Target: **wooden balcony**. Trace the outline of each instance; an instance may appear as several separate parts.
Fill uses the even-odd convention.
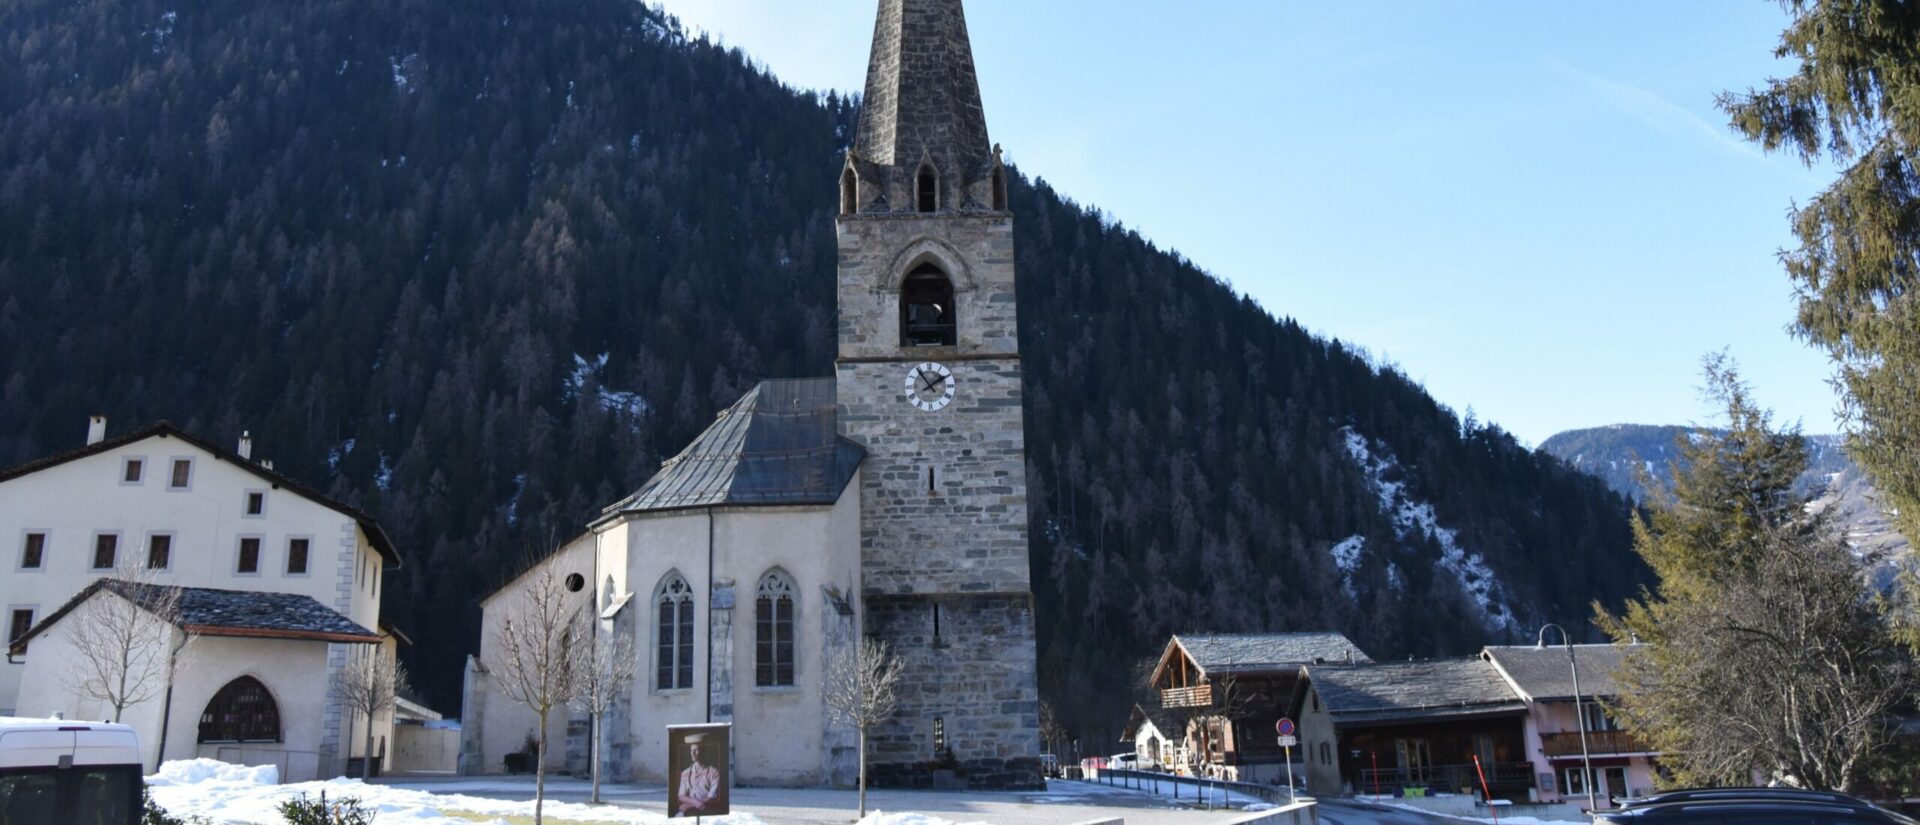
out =
[[[1647,744],[1624,731],[1587,732],[1587,748],[1591,755],[1611,755],[1653,752]],[[1580,734],[1576,732],[1542,734],[1543,750],[1548,757],[1578,756],[1582,753]]]
[[[1211,683],[1204,683],[1196,686],[1162,690],[1162,708],[1177,708],[1210,707],[1213,703]]]

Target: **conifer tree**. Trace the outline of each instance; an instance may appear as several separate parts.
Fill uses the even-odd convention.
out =
[[[1658,575],[1658,585],[1618,616],[1599,610],[1599,623],[1618,641],[1647,643],[1617,677],[1624,687],[1616,710],[1626,725],[1660,751],[1676,785],[1745,785],[1759,777],[1807,787],[1849,791],[1885,764],[1889,737],[1885,716],[1911,691],[1888,611],[1868,585],[1864,566],[1826,516],[1808,512],[1791,485],[1808,463],[1806,443],[1796,431],[1774,429],[1768,412],[1756,406],[1734,368],[1721,356],[1707,361],[1708,394],[1725,406],[1726,431],[1702,431],[1680,438],[1672,492],[1657,493],[1648,514],[1634,523],[1635,548]]]
[[[1848,448],[1888,498],[1908,536],[1920,530],[1920,420],[1920,280],[1920,100],[1920,9],[1900,0],[1784,0],[1792,19],[1774,53],[1800,62],[1795,74],[1769,81],[1765,88],[1721,95],[1720,104],[1737,128],[1769,150],[1786,149],[1810,164],[1822,160],[1846,164],[1838,180],[1791,217],[1800,246],[1782,257],[1800,298],[1795,331],[1835,360],[1852,431]]]

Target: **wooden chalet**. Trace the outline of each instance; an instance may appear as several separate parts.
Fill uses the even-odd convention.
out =
[[[1481,794],[1482,774],[1494,798],[1527,801],[1536,781],[1524,742],[1528,707],[1492,664],[1478,657],[1346,666],[1310,665],[1290,705],[1298,717],[1309,791],[1317,796],[1438,792]]]
[[[1331,663],[1350,664],[1371,662],[1370,658],[1342,634],[1331,632],[1177,635],[1171,638],[1150,679],[1160,698],[1159,723],[1185,730],[1167,735],[1185,738],[1187,758],[1179,772],[1250,782],[1271,782],[1285,773],[1285,755],[1275,736],[1275,725],[1298,690],[1305,666]],[[1300,753],[1295,750],[1295,773],[1301,772]]]

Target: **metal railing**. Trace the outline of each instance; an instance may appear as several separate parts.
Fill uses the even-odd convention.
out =
[[[1278,805],[1316,801],[1303,791],[1292,791],[1284,785],[1269,785],[1136,770],[1103,768],[1090,780],[1108,785],[1171,795],[1174,800],[1191,799],[1197,805],[1204,807],[1223,805],[1229,793],[1238,794]]]
[[[1481,790],[1481,774],[1472,763],[1407,767],[1362,768],[1359,772],[1354,790],[1358,793],[1389,795],[1410,787],[1450,792],[1461,789]],[[1496,793],[1534,787],[1535,779],[1531,763],[1485,763],[1484,768],[1486,782]]]

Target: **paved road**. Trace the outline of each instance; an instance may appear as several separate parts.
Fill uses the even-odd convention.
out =
[[[1163,785],[1158,792],[1074,781],[1052,781],[1045,792],[962,792],[875,790],[868,792],[868,810],[919,812],[965,825],[1068,825],[1094,819],[1124,818],[1128,825],[1218,825],[1246,815],[1245,811],[1202,810],[1194,808],[1190,786],[1178,802],[1171,797],[1171,788]],[[770,825],[846,825],[855,819],[856,795],[853,791],[813,789],[735,788],[733,798],[734,809],[752,813]],[[417,777],[375,781],[439,793],[521,800],[532,798],[532,781],[526,777],[498,777],[421,779]],[[1395,810],[1336,803],[1321,806],[1323,825],[1457,825],[1461,823]],[[608,785],[602,795],[611,804],[665,813],[666,806],[664,787],[644,785]],[[575,779],[552,777],[548,779],[548,799],[583,803],[588,796],[589,784]]]

